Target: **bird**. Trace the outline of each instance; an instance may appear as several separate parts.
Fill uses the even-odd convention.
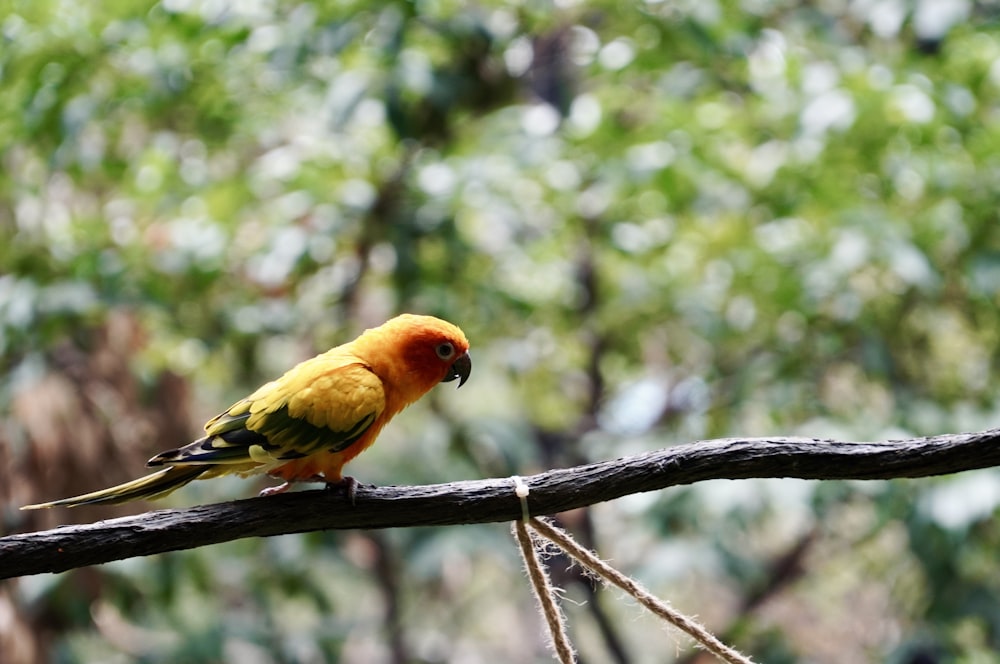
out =
[[[148,467],[163,467],[156,472],[116,486],[68,498],[24,506],[27,510],[93,504],[117,504],[137,500],[161,498],[192,481],[233,474],[247,476],[262,473],[284,481],[281,485],[264,489],[260,495],[282,494],[296,482],[323,482],[330,486],[345,485],[353,503],[355,482],[341,473],[345,465],[372,444],[390,419],[440,383],[457,380],[460,388],[468,379],[472,367],[468,341],[463,331],[450,322],[428,315],[401,314],[345,343],[302,362],[239,401],[204,424],[204,436],[184,446],[159,453],[146,462]]]

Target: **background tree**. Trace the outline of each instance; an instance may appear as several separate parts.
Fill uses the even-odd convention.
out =
[[[136,507],[24,515],[15,507],[125,480],[154,452],[189,440],[202,420],[296,362],[404,309],[436,314],[460,323],[473,341],[477,372],[460,394],[442,390],[401,418],[351,470],[366,483],[403,484],[528,473],[712,436],[790,434],[872,439],[984,428],[996,424],[1000,245],[997,177],[1000,39],[992,3],[700,2],[411,3],[75,2],[6,0],[0,20],[0,408],[0,489],[3,533],[104,518]],[[852,483],[781,481],[712,482],[622,500],[562,518],[582,540],[762,661],[990,661],[1000,647],[997,514],[1000,474],[986,471],[935,480]],[[17,582],[0,590],[0,649],[16,661],[427,661],[548,661],[506,526],[302,535],[240,542]],[[678,651],[676,637],[567,570],[556,580],[568,590],[574,638],[586,661],[657,662]],[[189,504],[249,495],[259,486],[236,480],[194,484],[169,502]]]

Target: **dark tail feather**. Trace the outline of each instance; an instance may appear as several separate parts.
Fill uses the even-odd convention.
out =
[[[160,498],[187,484],[208,470],[207,466],[171,466],[152,474],[109,488],[69,498],[21,507],[22,510],[47,508],[57,506],[75,506],[89,504],[117,504],[135,500]]]

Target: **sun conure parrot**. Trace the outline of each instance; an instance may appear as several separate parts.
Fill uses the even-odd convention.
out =
[[[332,484],[347,482],[351,492],[354,480],[341,476],[344,465],[372,444],[388,421],[439,383],[458,379],[461,387],[472,370],[468,342],[460,327],[431,316],[403,314],[361,334],[358,338],[296,365],[281,377],[266,384],[205,424],[205,436],[183,447],[163,452],[148,460],[149,467],[165,466],[162,470],[120,485],[70,498],[23,507],[29,509],[101,503],[116,503],[161,497],[196,479],[205,479],[231,474],[246,476],[262,472],[285,481],[282,485],[263,490],[261,496],[283,492],[295,481],[317,481]]]

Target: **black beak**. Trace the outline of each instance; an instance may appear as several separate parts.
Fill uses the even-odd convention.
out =
[[[451,366],[448,373],[441,382],[450,382],[459,379],[459,383],[458,387],[461,387],[467,380],[471,372],[472,364],[470,354],[467,352],[457,358]]]

